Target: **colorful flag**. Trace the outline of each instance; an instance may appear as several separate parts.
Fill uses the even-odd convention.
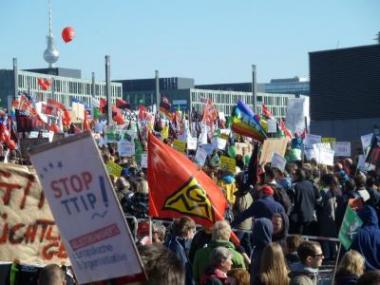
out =
[[[349,250],[353,241],[353,240],[357,233],[363,223],[363,222],[355,211],[348,205],[347,207],[339,233],[339,239],[346,250]]]
[[[232,121],[232,130],[238,134],[250,137],[261,142],[267,137],[266,133],[263,127],[260,123],[260,118],[245,104],[239,100],[236,107],[234,109],[232,116],[231,115]]]
[[[210,177],[209,177],[183,154],[175,150],[161,141],[150,133],[148,140],[148,181],[150,190],[149,193],[149,210],[150,216],[160,218],[177,218],[185,215],[191,217],[199,224],[209,227],[213,225],[216,221],[224,219],[224,213],[227,206],[227,202],[222,192]]]
[[[267,118],[272,118],[273,116],[271,112],[268,107],[264,104],[262,104],[262,115],[263,115]]]

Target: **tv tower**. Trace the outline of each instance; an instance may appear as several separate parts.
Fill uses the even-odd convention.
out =
[[[52,15],[51,2],[52,1],[48,0],[49,10],[49,32],[47,38],[47,47],[43,54],[44,60],[49,64],[49,68],[50,68],[54,67],[54,63],[58,61],[59,55],[59,51],[56,49],[54,41],[54,37],[52,31]]]

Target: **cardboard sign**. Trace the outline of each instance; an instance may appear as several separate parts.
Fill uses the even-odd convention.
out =
[[[286,159],[277,153],[273,153],[272,159],[271,162],[271,167],[276,168],[282,171],[286,170],[285,169],[286,163]]]
[[[117,145],[118,147],[118,152],[121,157],[130,157],[135,155],[135,144],[133,140],[131,141],[125,140],[127,139],[123,139],[119,141]]]
[[[138,280],[145,279],[142,266],[131,234],[127,225],[123,214],[94,140],[88,132],[32,150],[31,158],[39,177],[57,225],[63,238],[64,244],[71,261],[75,274],[80,284],[104,280],[127,278]]]
[[[274,119],[268,119],[267,121],[268,129],[268,133],[277,133],[277,121]]]
[[[173,146],[176,150],[181,152],[184,153],[186,152],[186,142],[178,140],[174,140],[173,142]]]
[[[193,138],[193,137],[189,135],[187,138],[187,149],[190,150],[196,150],[197,148],[197,138]]]
[[[335,156],[350,157],[351,155],[351,143],[349,142],[336,142],[335,145],[334,149],[335,153]]]
[[[234,174],[236,171],[236,160],[232,158],[225,156],[222,155],[220,158],[220,167],[225,170],[227,170]]]
[[[198,148],[195,156],[195,161],[198,165],[203,166],[205,163],[207,156],[207,152],[202,148]]]
[[[21,263],[32,264],[44,264],[55,263],[59,264],[64,263],[68,265],[70,264],[56,225],[38,179],[33,168],[14,164],[6,164],[0,163],[0,226],[0,260],[13,262],[17,258]]]
[[[244,156],[245,155],[250,155],[252,152],[252,145],[248,143],[235,143],[236,153],[237,154]]]
[[[267,164],[265,163],[271,162],[273,154],[275,152],[284,157],[286,149],[288,140],[285,138],[270,138],[272,139],[267,139],[264,141],[262,151],[260,157],[259,164],[262,165]]]
[[[120,177],[123,168],[119,165],[112,161],[109,161],[108,163],[107,161],[106,168],[109,175],[112,175],[116,177]]]

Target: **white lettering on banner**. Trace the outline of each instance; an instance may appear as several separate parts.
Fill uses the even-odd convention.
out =
[[[140,279],[144,279],[144,275],[142,265],[139,259],[137,250],[114,191],[96,145],[90,133],[84,133],[38,148],[31,152],[31,159],[39,176],[47,200],[60,232],[77,278],[80,284],[129,276],[136,276]]]
[[[334,149],[335,151],[335,156],[350,157],[351,155],[351,143],[349,142],[336,142],[335,145]]]

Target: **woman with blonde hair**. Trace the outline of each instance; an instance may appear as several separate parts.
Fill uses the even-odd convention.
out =
[[[251,279],[251,284],[260,285],[289,285],[288,270],[285,260],[283,251],[281,246],[277,243],[272,243],[265,247],[262,253],[259,273],[256,277],[251,275],[251,278],[254,278],[253,283]]]
[[[349,250],[343,257],[338,267],[337,272],[335,278],[335,285],[352,285],[356,284],[359,278],[364,272],[365,260],[363,256],[358,252],[354,250]]]

